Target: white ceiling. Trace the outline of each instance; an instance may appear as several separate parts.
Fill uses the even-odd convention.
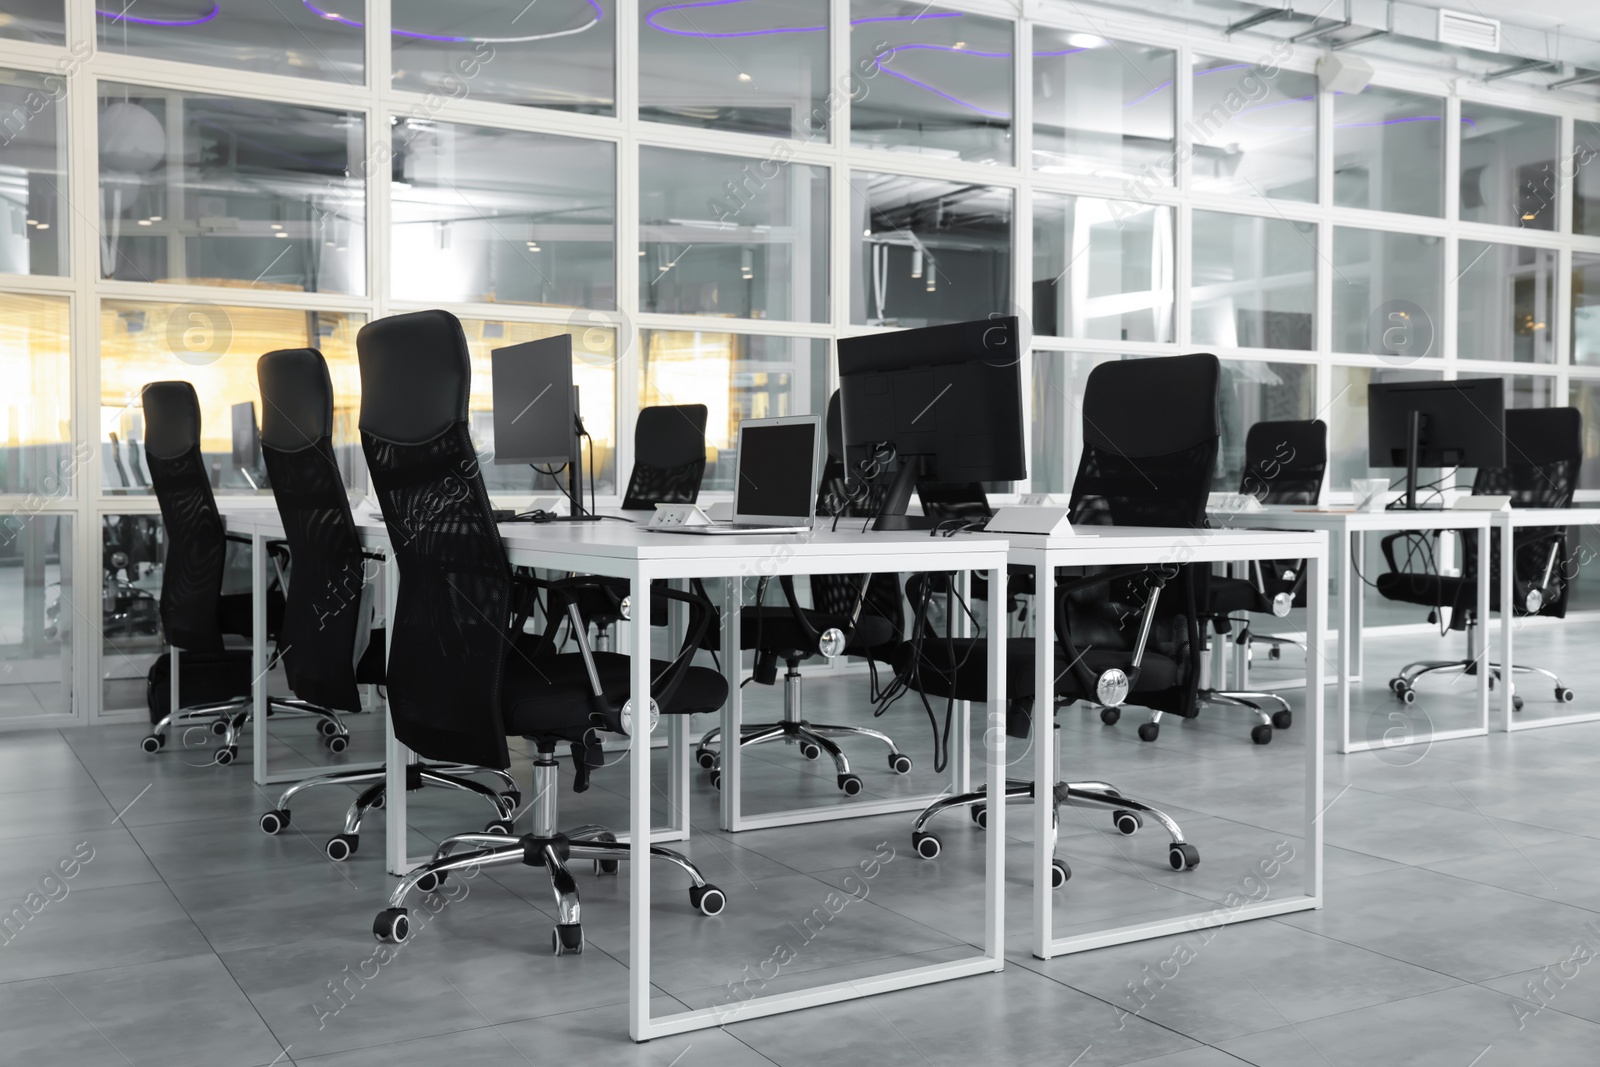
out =
[[[1584,35],[1600,35],[1600,3],[1595,0],[1412,0],[1423,5],[1450,9],[1491,18],[1497,18],[1516,25],[1553,30],[1562,28]]]

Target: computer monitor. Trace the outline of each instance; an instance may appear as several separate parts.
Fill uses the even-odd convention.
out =
[[[1417,468],[1458,466],[1491,468],[1505,466],[1504,385],[1500,378],[1446,381],[1375,383],[1368,385],[1369,464],[1374,467],[1406,467],[1407,475],[1406,508],[1416,509]]]
[[[571,336],[565,334],[491,350],[491,365],[495,465],[567,466],[573,518],[583,516],[581,444],[583,432],[579,412],[578,391],[572,380]]]
[[[843,339],[837,343],[848,481],[859,477],[859,462],[851,462],[884,441],[893,447],[898,469],[873,528],[879,531],[933,526],[931,517],[919,523],[906,517],[906,508],[918,479],[948,483],[1022,480],[1026,475],[1020,370],[1020,330],[1015,316]]]
[[[232,463],[253,487],[259,489],[268,487],[254,402],[248,401],[232,405],[231,413]]]

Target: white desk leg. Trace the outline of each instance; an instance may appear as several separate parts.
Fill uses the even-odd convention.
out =
[[[253,778],[256,785],[267,785],[268,767],[267,694],[268,686],[266,644],[267,615],[266,608],[267,591],[265,539],[259,532],[253,532],[251,540],[251,628],[251,634]]]
[[[1490,562],[1492,558],[1493,542],[1496,531],[1493,523],[1481,530],[1477,540],[1477,603],[1479,607],[1479,617],[1483,638],[1477,653],[1481,664],[1478,673],[1478,698],[1482,732],[1488,734],[1490,717],[1489,702],[1490,656],[1488,650],[1488,624],[1490,597]],[[1507,666],[1505,689],[1508,695],[1512,688],[1510,670]],[[1502,601],[1502,610],[1509,618],[1509,598]],[[1509,625],[1501,640],[1509,639]]]
[[[1349,549],[1354,558],[1355,583],[1344,588],[1352,590],[1353,602],[1352,631],[1349,639],[1351,647],[1349,666],[1352,682],[1360,682],[1364,676],[1365,583],[1360,576],[1368,573],[1366,562],[1366,535],[1358,532],[1352,534]]]
[[[691,770],[690,753],[690,715],[671,715],[666,723],[668,739],[668,829],[672,832],[662,838],[681,840],[690,837]],[[675,655],[685,639],[687,606],[669,599],[668,655]],[[685,580],[673,580],[674,588],[681,590],[687,587]]]
[[[1053,933],[1051,870],[1055,840],[1053,790],[1058,778],[1053,706],[1053,688],[1055,649],[1054,568],[1048,565],[1035,568],[1035,694],[1031,730],[1034,752],[1033,853],[1032,874],[1033,898],[1033,955],[1048,960]],[[994,811],[1006,805],[996,801],[995,775],[991,769],[988,811],[992,838]],[[998,735],[1003,750],[1005,734],[1003,713],[997,730],[991,713],[990,735]],[[992,742],[988,756],[990,768],[996,766]],[[1001,766],[999,790],[1004,790],[1004,770]],[[995,657],[991,653],[989,670],[996,672]]]
[[[1007,619],[1005,590],[1008,570],[1002,565],[989,570],[988,655],[989,694],[987,706],[986,753],[988,804],[985,856],[986,869],[984,950],[995,971],[1001,970],[1004,962],[1004,890],[1006,831],[1006,709]],[[1036,701],[1034,725],[1037,730],[1041,721],[1048,732],[1053,722],[1052,703],[1047,688],[1042,702]]]
[[[740,818],[741,754],[739,743],[742,716],[740,611],[742,607],[743,580],[736,575],[725,578],[721,619],[720,655],[722,670],[728,686],[728,696],[721,713],[721,728],[719,749],[721,781],[720,794],[720,825],[725,831],[738,831]]]
[[[1498,535],[1500,539],[1500,643],[1501,691],[1503,730],[1509,732],[1513,731],[1514,706],[1513,639],[1515,612],[1513,604],[1514,554],[1514,529],[1507,515],[1502,515]],[[1487,540],[1496,533],[1493,529],[1484,531],[1483,540]],[[1486,622],[1489,613],[1486,609],[1480,612],[1480,617]],[[1485,623],[1484,630],[1486,637],[1488,628]],[[1487,661],[1484,670],[1487,675]]]
[[[636,570],[629,582],[633,616],[641,622],[631,627],[629,644],[632,712],[633,758],[630,762],[629,826],[630,884],[629,1033],[636,1042],[649,1037],[650,990],[651,824],[651,717],[650,577]]]
[[[972,791],[970,730],[971,732],[971,702],[958,700],[954,706],[951,747],[947,756],[949,763],[950,788],[953,795],[960,795]],[[954,637],[973,637],[971,622],[966,610],[958,610],[955,618],[947,620],[947,624],[954,627]],[[954,575],[960,604],[970,605],[971,572],[961,571]],[[991,603],[997,592],[992,586],[990,591]],[[996,637],[991,630],[989,637],[992,641]],[[1001,640],[1007,636],[1002,629]]]
[[[1340,719],[1340,753],[1351,752],[1351,727],[1350,718],[1353,630],[1359,624],[1356,618],[1361,597],[1360,580],[1356,575],[1352,557],[1354,542],[1362,536],[1357,532],[1336,538],[1339,543],[1338,561],[1334,564],[1338,580],[1340,608],[1337,672],[1337,683]],[[1308,692],[1313,687],[1308,673]]]
[[[1315,898],[1315,907],[1322,907],[1323,809],[1325,696],[1323,681],[1323,668],[1328,636],[1327,618],[1328,588],[1323,562],[1312,556],[1307,560],[1309,597],[1308,601],[1306,674],[1305,739],[1306,807],[1305,812],[1306,894]],[[1340,682],[1341,694],[1348,693],[1342,676]],[[1345,738],[1348,746],[1348,719],[1346,715]]]
[[[385,794],[386,868],[391,875],[404,875],[410,868],[407,846],[407,812],[406,767],[411,757],[409,750],[397,740],[386,702],[384,709],[386,790]],[[397,563],[392,549],[388,554],[382,569],[386,648],[386,662],[392,649],[399,576]]]

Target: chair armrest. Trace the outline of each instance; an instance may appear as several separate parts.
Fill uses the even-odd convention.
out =
[[[1177,566],[1159,565],[1117,568],[1095,575],[1090,575],[1067,584],[1059,591],[1055,603],[1057,645],[1085,692],[1100,695],[1101,676],[1094,674],[1085,662],[1072,637],[1066,593],[1105,584],[1114,579],[1148,575],[1150,580],[1146,587],[1149,593],[1140,612],[1139,631],[1126,675],[1128,692],[1136,682],[1162,591],[1167,583],[1178,575]]]

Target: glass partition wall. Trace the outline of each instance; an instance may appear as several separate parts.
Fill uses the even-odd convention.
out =
[[[499,347],[567,332],[602,503],[627,482],[639,409],[690,400],[709,406],[707,494],[730,491],[739,418],[822,411],[834,386],[834,338],[1007,314],[1022,320],[1029,476],[1017,491],[1067,492],[1078,464],[1084,378],[1107,360],[1211,350],[1225,361],[1224,436],[1214,484],[1237,481],[1245,430],[1257,419],[1321,417],[1331,425],[1333,497],[1364,470],[1368,381],[1504,374],[1514,405],[1575,404],[1589,416],[1583,499],[1600,494],[1600,123],[1580,100],[1383,66],[1361,94],[1320,92],[1314,43],[1206,36],[1129,12],[1109,38],[1071,5],[1043,5],[1022,21],[992,5],[864,0],[734,0],[710,4],[576,0],[445,5],[414,0],[252,0],[123,11],[87,0],[18,0],[0,21],[0,692],[0,725],[135,715],[165,547],[144,461],[139,389],[151,380],[185,379],[202,397],[204,448],[218,494],[254,492],[231,455],[234,406],[258,399],[253,365],[265,350],[314,346],[327,356],[335,387],[335,450],[352,495],[365,492],[354,335],[366,321],[403,311],[445,306],[462,318],[477,371],[471,404],[477,444],[492,452],[490,353]],[[516,502],[555,490],[528,468],[488,466],[490,488]]]

